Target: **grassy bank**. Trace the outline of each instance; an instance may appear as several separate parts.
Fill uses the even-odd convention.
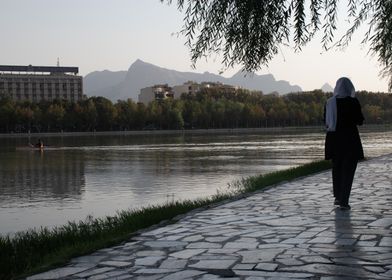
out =
[[[20,232],[13,236],[0,236],[0,279],[16,278],[44,270],[66,263],[70,258],[89,253],[101,248],[110,246],[131,238],[136,231],[173,218],[178,215],[186,213],[194,209],[212,205],[228,199],[234,199],[242,195],[253,192],[278,183],[325,170],[330,168],[330,163],[325,161],[318,161],[294,168],[263,175],[246,178],[232,184],[229,192],[223,193],[204,199],[180,201],[158,206],[153,206],[136,210],[120,211],[115,217],[97,218],[88,217],[84,222],[72,223],[52,229],[43,228],[39,230]]]

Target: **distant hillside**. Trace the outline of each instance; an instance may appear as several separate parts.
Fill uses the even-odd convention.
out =
[[[85,76],[83,80],[85,93],[89,96],[103,96],[115,100],[117,99],[115,93],[119,91],[120,85],[124,80],[127,74],[127,71],[120,71],[114,72],[106,70],[102,71],[96,71],[92,72]]]
[[[302,90],[299,86],[293,85],[286,81],[276,81],[272,74],[265,75],[247,74],[239,72],[230,78],[226,78],[218,75],[207,72],[202,73],[184,72],[162,68],[149,63],[144,62],[140,60],[136,60],[127,71],[112,72],[107,70],[103,71],[97,71],[90,73],[84,77],[84,88],[87,96],[104,96],[114,101],[121,99],[131,98],[136,101],[141,88],[161,83],[166,83],[172,86],[181,84],[187,81],[204,82],[219,82],[231,85],[237,85],[247,89],[255,90],[259,90],[264,93],[277,92],[281,94],[292,92],[301,92]]]
[[[321,90],[326,93],[331,92],[335,91],[334,90],[334,89],[330,84],[326,83],[321,87]]]

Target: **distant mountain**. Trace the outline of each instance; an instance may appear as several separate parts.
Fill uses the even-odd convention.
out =
[[[89,96],[103,96],[109,99],[116,99],[116,94],[114,93],[119,92],[121,87],[120,85],[124,80],[127,74],[127,71],[120,71],[114,72],[105,70],[103,71],[96,71],[92,72],[85,76],[83,80],[84,88],[85,93]]]
[[[272,74],[260,75],[244,73],[240,71],[230,78],[226,78],[218,75],[207,72],[202,73],[184,72],[162,68],[149,63],[144,62],[138,59],[130,67],[127,71],[112,72],[107,70],[103,71],[97,71],[90,73],[84,77],[84,88],[87,96],[104,96],[114,101],[121,99],[131,98],[136,102],[141,88],[163,83],[172,86],[182,84],[187,81],[202,82],[220,82],[226,84],[240,86],[247,89],[255,90],[259,90],[264,93],[277,92],[281,94],[292,92],[301,92],[302,90],[299,86],[293,85],[286,81],[276,81]]]
[[[335,91],[334,90],[334,89],[330,84],[326,83],[321,87],[321,90],[326,93],[331,92]]]
[[[251,73],[245,73],[240,71],[230,78],[226,79],[227,84],[237,85],[247,89],[254,90],[260,90],[266,94],[274,92],[278,92],[280,94],[284,94],[292,92],[300,92],[303,90],[299,86],[295,85],[291,85],[288,81],[281,80],[277,81],[272,74],[260,75],[255,74]]]

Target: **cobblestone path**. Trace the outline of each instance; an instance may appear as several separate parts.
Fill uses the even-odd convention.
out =
[[[90,255],[73,259],[70,265],[27,278],[31,279],[158,279],[165,280],[188,279],[243,279],[250,280],[273,279],[320,279],[324,280],[351,279],[392,279],[392,154],[361,163],[357,170],[350,202],[352,211],[342,211],[334,207],[331,192],[331,171],[285,183],[242,199],[224,204],[210,209],[189,214],[176,223],[142,233],[126,243],[110,248],[100,250]]]

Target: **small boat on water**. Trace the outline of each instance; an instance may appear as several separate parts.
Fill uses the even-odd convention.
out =
[[[43,150],[44,148],[44,144],[42,140],[40,139],[37,140],[39,141],[35,144],[31,144],[30,141],[28,144],[29,148],[39,150]]]
[[[43,145],[37,146],[39,145],[34,145],[30,143],[28,144],[28,148],[36,150],[43,150],[44,148],[44,146]]]
[[[31,151],[35,150],[38,151],[42,151],[47,148],[45,147],[38,147],[33,145],[29,143],[27,146],[20,146],[15,148],[16,150],[21,151]]]

